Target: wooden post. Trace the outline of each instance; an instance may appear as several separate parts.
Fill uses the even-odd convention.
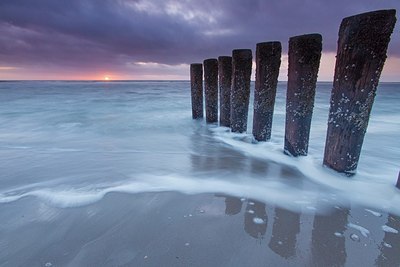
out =
[[[191,93],[192,113],[192,118],[195,119],[203,118],[203,73],[202,64],[198,63],[194,63],[190,65],[190,71],[191,89]]]
[[[286,108],[286,116],[285,139],[284,150],[286,154],[294,156],[307,155],[312,114],[313,110],[316,84],[320,61],[322,46],[322,38],[320,34],[309,34],[289,38],[289,63]]]
[[[399,190],[400,188],[400,172],[399,172],[396,186]]]
[[[282,50],[280,42],[266,42],[262,43],[258,43],[256,47],[256,76],[254,96],[253,137],[258,141],[265,141],[271,139],[271,133],[273,114],[280,66],[281,62],[281,52]]]
[[[204,67],[204,71],[205,93],[206,115],[206,123],[214,123],[218,121],[218,60],[213,58],[211,59],[207,59],[203,61]]]
[[[220,111],[219,115],[220,119],[220,126],[230,127],[230,99],[231,91],[232,69],[232,57],[228,56],[220,56],[218,59],[218,63],[219,85],[219,91]]]
[[[252,66],[252,51],[249,49],[237,49],[232,51],[232,76],[231,99],[231,131],[241,133],[246,132],[247,128],[247,120],[249,103],[250,93],[250,81]]]
[[[381,10],[348,17],[343,20],[340,27],[334,79],[331,96],[329,117],[324,158],[323,164],[337,171],[352,175],[356,170],[364,137],[368,124],[369,118],[381,72],[385,61],[388,44],[396,21],[395,10]]]

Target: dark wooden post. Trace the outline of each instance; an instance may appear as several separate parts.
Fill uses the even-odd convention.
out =
[[[309,34],[289,38],[289,62],[287,90],[286,109],[286,116],[285,139],[284,149],[285,153],[294,156],[307,155],[311,122],[313,110],[316,84],[320,61],[322,46],[322,38],[320,34]]]
[[[231,99],[231,131],[241,133],[246,132],[247,126],[247,120],[249,103],[250,93],[250,81],[252,66],[252,51],[249,49],[237,49],[232,51],[232,76]]]
[[[213,58],[211,59],[207,59],[203,61],[204,67],[204,71],[205,93],[206,115],[206,123],[213,123],[218,121],[218,60]]]
[[[399,190],[400,188],[400,172],[399,172],[396,186]]]
[[[190,71],[191,89],[191,93],[192,113],[192,118],[195,119],[203,118],[203,73],[202,64],[198,63],[194,63],[190,65]]]
[[[230,127],[230,99],[231,91],[232,69],[232,57],[228,56],[220,56],[218,59],[219,86],[219,91],[220,111],[219,115],[220,119],[220,126]]]
[[[262,43],[258,43],[256,47],[256,76],[254,96],[254,105],[253,128],[253,135],[257,141],[265,141],[271,139],[271,132],[273,115],[279,72],[281,61],[281,52],[282,50],[280,42],[266,42]]]
[[[395,10],[382,10],[344,18],[340,27],[334,79],[331,96],[329,117],[324,159],[324,165],[349,175],[354,174],[357,166],[365,133],[367,128],[370,114],[381,72],[385,61],[388,44],[396,21]]]

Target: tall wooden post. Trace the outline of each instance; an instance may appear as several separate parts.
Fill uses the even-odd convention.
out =
[[[324,159],[324,165],[349,175],[354,174],[358,163],[361,150],[380,76],[385,61],[388,44],[396,21],[395,10],[381,10],[348,17],[343,20],[340,27],[334,79],[331,96],[329,117]]]
[[[218,60],[213,58],[211,59],[207,59],[203,61],[204,67],[204,72],[205,92],[206,114],[206,123],[213,123],[218,121]]]
[[[219,85],[219,91],[220,111],[219,115],[220,119],[220,126],[230,127],[230,98],[231,92],[232,70],[232,57],[228,56],[220,56],[218,59],[218,63]]]
[[[314,104],[315,91],[320,61],[322,46],[322,38],[320,34],[309,34],[290,38],[289,43],[289,63],[286,108],[286,116],[285,139],[284,149],[285,153],[294,156],[307,155],[311,122]]]
[[[191,89],[191,93],[192,113],[192,118],[195,119],[203,118],[203,73],[202,64],[198,63],[194,63],[190,65],[190,71]]]
[[[256,76],[254,96],[253,137],[258,141],[265,141],[271,139],[271,133],[273,114],[280,66],[281,62],[281,54],[282,48],[280,42],[266,42],[262,43],[258,43],[256,47]]]
[[[246,132],[247,126],[247,120],[249,103],[250,93],[250,81],[252,66],[252,51],[249,49],[237,49],[232,51],[232,76],[231,99],[231,131],[241,133]]]

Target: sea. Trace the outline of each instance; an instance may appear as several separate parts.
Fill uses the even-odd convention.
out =
[[[312,121],[308,156],[295,158],[283,154],[285,121],[286,81],[278,83],[271,138],[269,142],[256,142],[251,134],[252,124],[254,81],[252,83],[247,133],[238,134],[216,124],[206,124],[204,120],[193,120],[191,113],[190,81],[6,81],[0,83],[0,221],[0,266],[57,266],[162,266],[165,259],[160,256],[151,264],[146,265],[153,257],[144,251],[146,246],[109,255],[106,248],[98,243],[103,233],[94,233],[86,240],[82,241],[96,226],[96,222],[74,231],[75,227],[86,222],[108,203],[109,210],[95,219],[98,224],[109,222],[118,210],[118,216],[132,208],[127,206],[142,201],[143,209],[136,205],[135,213],[143,224],[154,224],[153,219],[142,214],[152,205],[152,214],[170,209],[162,199],[168,195],[179,195],[180,202],[201,196],[219,203],[199,206],[191,213],[182,214],[186,218],[218,212],[218,207],[234,199],[240,203],[263,203],[295,214],[300,213],[310,217],[311,230],[313,216],[331,214],[333,209],[348,209],[362,210],[360,218],[345,225],[346,229],[355,231],[356,237],[349,233],[346,242],[359,241],[374,231],[363,225],[364,216],[381,217],[400,216],[400,190],[395,187],[400,169],[400,83],[379,83],[356,174],[350,178],[322,166],[332,82],[318,82]],[[192,260],[184,262],[182,266],[200,266],[208,262]],[[375,238],[388,232],[397,233],[399,229],[387,226]],[[101,230],[111,232],[120,221],[116,221]],[[260,216],[252,218],[255,225],[267,222]],[[153,256],[163,251],[168,255],[166,247],[153,249]],[[89,254],[87,247],[96,243],[94,254]],[[304,248],[303,255],[310,255],[310,250],[301,245],[298,251]],[[281,257],[275,261],[284,260],[290,267],[290,257]],[[182,247],[190,247],[192,242],[181,240]],[[237,266],[231,262],[213,262],[227,266]],[[67,215],[84,209],[88,214]],[[344,231],[336,231],[334,238],[344,236]],[[305,262],[298,256],[292,266]],[[171,260],[166,266],[181,266]],[[118,240],[129,234],[121,231]],[[143,265],[135,261],[138,257],[144,261]],[[233,211],[223,210],[224,217]],[[68,240],[69,232],[75,240]],[[253,237],[262,236],[257,231]],[[222,253],[214,258],[224,258]],[[180,261],[179,255],[173,260]],[[168,222],[158,222],[165,226]]]

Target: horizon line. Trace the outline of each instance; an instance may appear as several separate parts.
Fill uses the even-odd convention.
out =
[[[183,80],[171,79],[173,80],[163,79],[120,79],[112,80],[92,79],[12,79],[8,80],[0,80],[0,84],[2,82],[100,82],[104,83],[121,82],[190,82],[190,79],[186,80],[182,79]],[[381,81],[378,83],[400,83],[400,79],[399,81]],[[321,81],[317,81],[318,84],[318,82],[329,83],[333,83],[333,80],[319,80]],[[278,80],[279,83],[286,82],[288,81],[286,80]],[[251,82],[255,82],[255,80],[251,80]]]

